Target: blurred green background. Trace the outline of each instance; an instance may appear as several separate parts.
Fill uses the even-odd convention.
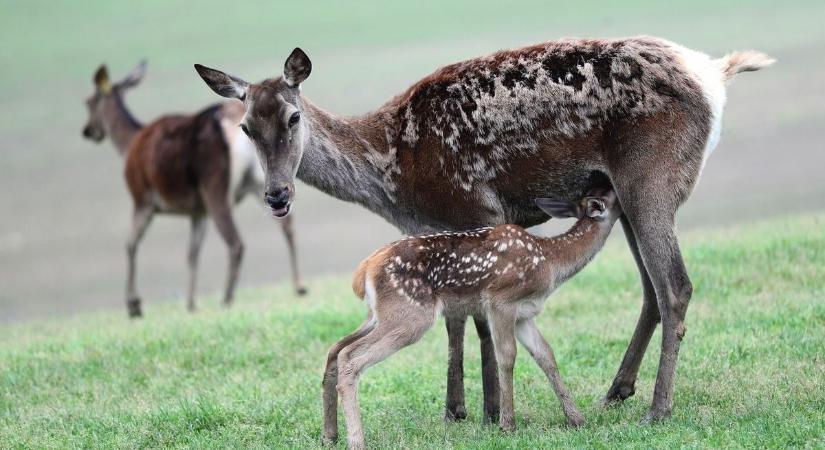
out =
[[[755,48],[778,58],[778,64],[760,73],[740,75],[731,85],[722,138],[693,196],[679,215],[682,229],[823,208],[825,147],[825,1],[558,2],[420,1],[402,3],[372,0],[355,2],[209,2],[0,1],[0,322],[102,308],[123,308],[126,257],[124,249],[131,207],[122,176],[122,162],[108,141],[99,146],[80,138],[86,115],[83,99],[92,92],[91,73],[104,61],[114,78],[120,78],[143,57],[150,61],[146,80],[126,98],[130,109],[144,123],[165,113],[195,111],[219,99],[197,78],[191,64],[200,62],[255,80],[278,74],[289,51],[299,45],[312,57],[314,72],[304,86],[304,94],[329,111],[348,116],[368,111],[440,65],[500,49],[568,36],[604,37],[643,34],[661,36],[715,56],[737,49]],[[376,247],[398,236],[397,230],[362,208],[339,201],[306,186],[299,186],[294,210],[301,267],[305,275],[348,272]],[[158,216],[139,251],[138,283],[145,302],[181,300],[186,281],[185,259],[188,221]],[[255,200],[248,199],[235,214],[247,248],[241,286],[275,282],[288,276],[285,248],[278,227]],[[207,294],[222,287],[227,252],[213,229],[201,258],[200,293]]]

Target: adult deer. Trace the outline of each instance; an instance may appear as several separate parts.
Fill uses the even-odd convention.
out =
[[[106,66],[101,66],[94,75],[95,92],[87,100],[89,118],[82,135],[97,143],[110,136],[119,154],[126,158],[125,177],[133,202],[132,229],[127,243],[128,275],[126,298],[129,317],[142,316],[141,301],[135,286],[136,258],[137,247],[155,212],[190,216],[191,232],[188,255],[189,278],[187,306],[190,311],[195,309],[196,275],[199,255],[205,233],[206,216],[211,215],[219,232],[229,247],[230,261],[223,301],[228,306],[232,301],[243,252],[243,245],[232,216],[232,206],[251,193],[263,198],[263,174],[251,143],[237,128],[244,110],[236,103],[215,104],[194,115],[166,115],[145,126],[141,125],[128,110],[123,99],[124,93],[139,83],[145,73],[146,65],[143,61],[120,82],[111,83]],[[288,246],[294,286],[300,295],[305,292],[298,273],[291,219],[283,218],[281,224]]]
[[[738,72],[757,70],[773,62],[758,52],[735,52],[718,60],[659,38],[639,37],[611,40],[560,40],[497,53],[440,68],[373,112],[345,119],[322,111],[301,94],[300,85],[311,73],[311,62],[304,52],[296,48],[286,60],[283,75],[254,85],[219,71],[196,65],[199,74],[214,91],[222,96],[241,99],[245,104],[244,128],[258,148],[266,174],[266,192],[286,199],[276,207],[287,212],[294,193],[294,175],[332,195],[365,206],[407,233],[416,234],[444,230],[462,230],[505,223],[533,226],[547,220],[532,199],[545,196],[573,202],[592,188],[613,187],[625,212],[621,221],[641,276],[644,300],[636,329],[605,401],[622,401],[633,394],[639,366],[657,323],[663,323],[660,363],[648,420],[663,419],[671,415],[676,363],[692,288],[682,259],[675,230],[675,213],[692,191],[705,161],[718,142],[725,96],[725,82]],[[464,320],[447,319],[450,348],[447,402],[447,417],[464,418],[462,370]],[[499,409],[493,349],[483,317],[473,316],[481,339],[486,418],[494,419]]]

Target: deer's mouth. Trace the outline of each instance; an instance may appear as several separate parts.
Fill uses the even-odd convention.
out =
[[[290,204],[286,204],[286,205],[282,207],[277,209],[273,208],[271,208],[271,214],[276,217],[283,217],[287,215],[289,213],[291,205]]]

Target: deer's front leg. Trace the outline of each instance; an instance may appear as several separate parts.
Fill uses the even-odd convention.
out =
[[[445,420],[450,421],[460,421],[466,419],[467,415],[465,405],[465,400],[463,378],[463,354],[464,334],[466,322],[466,317],[446,317],[445,319],[448,336],[449,347],[447,391],[446,402]]]
[[[497,362],[493,341],[488,324],[485,318],[481,316],[474,316],[474,321],[480,341],[482,371],[483,395],[484,423],[499,423],[500,399],[499,384]]]

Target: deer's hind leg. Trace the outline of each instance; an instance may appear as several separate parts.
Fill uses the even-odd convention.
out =
[[[294,241],[293,218],[291,214],[284,217],[279,220],[288,248],[289,256],[293,285],[297,295],[301,296],[307,294],[307,289],[302,283],[298,267],[296,246]]]
[[[656,293],[639,252],[638,245],[633,230],[627,217],[623,215],[621,219],[623,229],[628,243],[639,271],[643,290],[643,299],[642,306],[635,330],[621,363],[618,371],[604,400],[604,404],[611,404],[623,401],[635,393],[635,384],[640,366],[653,333],[660,320],[659,311],[656,298]]]
[[[356,331],[344,337],[331,347],[328,353],[322,384],[323,390],[323,416],[324,422],[322,436],[322,442],[325,444],[333,444],[338,440],[337,406],[338,398],[336,387],[338,382],[338,370],[337,366],[338,356],[341,350],[367,334],[373,329],[376,323],[375,319],[371,311],[367,318],[359,327]]]
[[[417,342],[433,324],[435,320],[435,304],[420,304],[397,296],[390,298],[377,298],[376,305],[377,325],[364,336],[359,338],[339,352],[337,361],[338,375],[337,389],[340,396],[346,422],[349,448],[364,448],[364,437],[357,395],[358,384],[360,377],[365,369],[385,359],[402,348]],[[382,303],[390,310],[387,314],[381,314]]]
[[[193,214],[190,219],[191,221],[190,242],[187,256],[187,260],[189,271],[189,283],[187,295],[187,309],[191,312],[196,310],[196,294],[197,274],[199,257],[205,235],[206,227],[206,222],[203,214]]]
[[[131,231],[127,243],[127,256],[128,270],[126,299],[128,315],[132,318],[142,317],[141,300],[137,293],[136,284],[136,257],[138,247],[153,217],[154,211],[151,205],[140,205],[135,207],[133,214]]]

